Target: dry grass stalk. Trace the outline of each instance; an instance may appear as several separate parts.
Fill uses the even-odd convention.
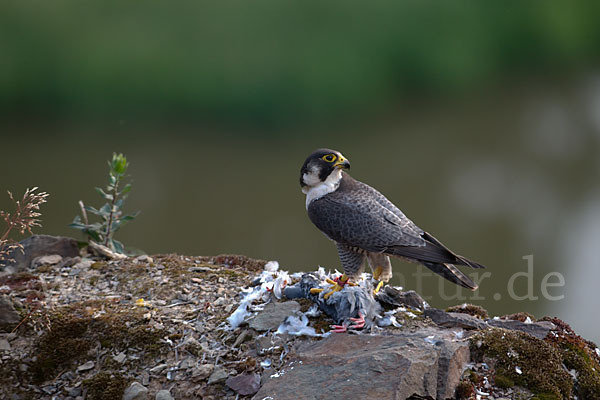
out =
[[[21,200],[15,200],[13,194],[8,190],[8,195],[15,205],[15,209],[14,213],[9,213],[4,211],[0,211],[0,215],[4,220],[6,225],[6,229],[0,238],[0,261],[11,261],[10,255],[17,249],[23,251],[22,245],[9,237],[10,231],[18,231],[22,236],[27,232],[32,233],[32,228],[36,226],[41,227],[39,217],[42,215],[39,212],[40,206],[47,201],[48,193],[44,192],[34,193],[39,188],[35,187],[26,190]]]

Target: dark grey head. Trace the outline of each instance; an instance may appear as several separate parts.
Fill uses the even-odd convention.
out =
[[[332,172],[336,172],[342,169],[350,169],[350,162],[338,151],[330,149],[323,148],[315,151],[307,158],[302,167],[300,173],[300,184],[302,188],[315,186],[320,183],[325,182]]]

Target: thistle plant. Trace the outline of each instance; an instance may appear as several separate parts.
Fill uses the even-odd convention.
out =
[[[123,154],[119,154],[113,153],[112,161],[108,161],[109,169],[109,182],[105,190],[99,187],[94,188],[103,199],[107,201],[103,206],[98,209],[85,205],[81,200],[79,203],[81,209],[82,217],[77,215],[69,226],[83,232],[88,237],[88,241],[92,241],[105,246],[117,253],[123,254],[125,253],[123,244],[115,239],[114,235],[126,222],[134,219],[139,213],[139,211],[128,215],[124,215],[122,209],[123,203],[132,187],[130,183],[125,184],[120,190],[120,188],[129,165],[126,158]],[[101,222],[89,223],[87,213],[89,212],[101,218]]]
[[[13,194],[8,190],[9,197],[15,205],[15,209],[14,213],[9,213],[4,211],[0,211],[0,215],[6,224],[5,232],[0,236],[0,261],[12,261],[11,254],[17,249],[24,253],[23,245],[8,237],[12,230],[18,231],[22,236],[27,232],[32,233],[32,228],[36,226],[41,227],[40,220],[37,218],[41,216],[39,210],[40,206],[47,201],[48,193],[44,192],[34,193],[38,188],[27,189],[20,200],[15,200]]]

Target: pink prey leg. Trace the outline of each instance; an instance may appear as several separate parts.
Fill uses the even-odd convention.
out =
[[[359,318],[350,318],[350,322],[351,320],[354,324],[351,325],[347,328],[350,329],[359,329],[363,328],[366,322],[361,312],[358,312],[358,314]]]
[[[350,318],[350,320],[354,323],[348,326],[342,325],[331,325],[332,330],[330,330],[334,333],[344,333],[348,331],[348,329],[359,329],[363,328],[366,322],[361,312],[358,313],[359,317],[360,318]]]

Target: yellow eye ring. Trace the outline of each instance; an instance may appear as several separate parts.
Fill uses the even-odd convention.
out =
[[[337,157],[333,154],[328,154],[324,156],[323,155],[322,159],[327,162],[331,163],[335,161]]]

